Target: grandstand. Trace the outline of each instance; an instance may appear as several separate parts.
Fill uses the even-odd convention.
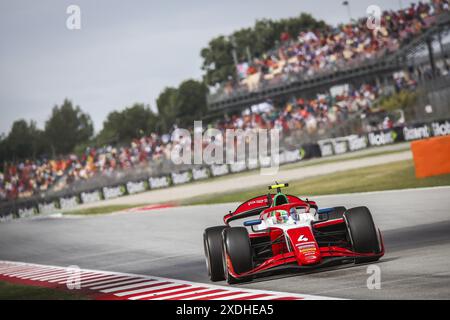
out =
[[[234,80],[223,84],[213,93],[208,96],[208,105],[212,115],[243,109],[250,105],[260,103],[269,97],[273,99],[282,99],[290,95],[300,95],[307,96],[316,92],[326,90],[332,85],[349,82],[356,84],[371,82],[388,83],[393,72],[415,65],[415,57],[425,46],[429,54],[429,60],[422,62],[431,66],[433,74],[437,73],[433,47],[433,43],[437,41],[441,44],[443,36],[447,34],[450,22],[447,1],[434,1],[431,3],[412,5],[408,9],[395,12],[386,12],[382,13],[381,28],[372,30],[365,27],[366,19],[361,19],[356,22],[323,32],[300,32],[297,38],[282,42],[281,46],[264,55],[267,58],[259,59],[236,66],[243,76],[238,81]]]

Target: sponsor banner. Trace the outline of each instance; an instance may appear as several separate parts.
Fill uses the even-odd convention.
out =
[[[82,192],[81,195],[81,199],[83,204],[95,202],[102,200],[101,192],[98,189],[97,191],[87,192]]]
[[[192,170],[192,174],[193,180],[200,180],[209,178],[209,172],[208,168],[204,167],[205,168],[193,169]]]
[[[230,171],[233,173],[241,172],[247,170],[247,167],[245,161],[241,161],[239,162],[235,162],[237,163],[230,164]]]
[[[0,222],[4,221],[8,221],[13,219],[16,218],[17,214],[16,214],[17,212],[14,205],[11,204],[9,205],[0,206]]]
[[[149,183],[150,189],[155,189],[168,187],[170,184],[170,182],[169,177],[165,176],[161,176],[163,177],[153,177],[149,178]]]
[[[263,157],[265,156],[263,156],[259,157],[259,159],[260,167],[265,168],[270,167],[272,163],[272,158],[269,156]]]
[[[285,151],[281,153],[280,152],[280,156],[279,160],[280,164],[295,162],[300,160],[303,158],[301,154],[301,150],[296,150],[292,151]]]
[[[18,217],[20,218],[33,216],[33,215],[37,214],[37,209],[33,207],[30,207],[26,208],[19,208],[18,211]]]
[[[446,121],[435,121],[431,123],[431,125],[433,136],[443,136],[450,135],[450,121],[448,120],[444,120]]]
[[[134,194],[142,192],[148,189],[148,182],[144,181],[140,181],[138,182],[128,182],[126,185],[126,190],[128,193],[129,194]]]
[[[420,124],[422,125],[408,126],[403,127],[403,134],[405,141],[411,141],[415,140],[424,139],[431,137],[431,131],[428,125],[426,124]]]
[[[76,207],[80,202],[79,198],[76,196],[71,196],[73,197],[60,198],[59,200],[60,208],[63,209],[68,209]]]
[[[336,154],[336,155],[345,153],[349,151],[348,144],[348,140],[344,138],[337,138],[331,140],[333,147],[334,154]]]
[[[331,139],[325,139],[327,140],[322,140],[318,141],[318,144],[321,152],[321,156],[324,157],[333,155],[334,153],[333,145]]]
[[[313,143],[303,144],[299,151],[300,156],[300,160],[313,158],[320,157],[321,157],[321,150],[319,144],[315,143]]]
[[[366,136],[352,135],[348,136],[344,138],[347,139],[348,143],[348,147],[350,151],[355,151],[367,148],[368,146],[368,140]]]
[[[181,173],[172,173],[172,181],[174,185],[183,184],[188,182],[192,180],[191,173],[188,171]]]
[[[220,176],[225,175],[229,173],[229,170],[228,165],[224,164],[222,165],[212,165],[211,168],[211,172],[213,176]]]
[[[378,146],[387,145],[399,142],[404,141],[403,132],[402,128],[393,128],[395,129],[391,129],[380,131],[372,132],[368,134],[368,138],[370,146]]]
[[[0,223],[3,222],[5,222],[10,221],[14,219],[14,213],[10,213],[10,214],[0,216]]]
[[[126,190],[125,186],[121,185],[120,186],[108,187],[103,187],[102,190],[104,198],[105,199],[111,199],[119,197],[125,195],[127,190]]]
[[[249,159],[247,162],[247,169],[250,170],[256,169],[259,168],[259,163],[257,159]]]
[[[47,213],[54,212],[56,208],[54,202],[45,203],[43,202],[44,203],[39,203],[38,206],[39,213]]]

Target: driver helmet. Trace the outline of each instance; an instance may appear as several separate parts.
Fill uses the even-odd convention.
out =
[[[275,222],[279,224],[281,223],[285,223],[288,221],[289,217],[288,212],[284,210],[277,210],[272,213],[272,217],[274,218]]]

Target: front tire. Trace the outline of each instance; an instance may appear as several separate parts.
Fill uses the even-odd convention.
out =
[[[346,223],[349,237],[354,251],[358,253],[368,253],[379,254],[381,251],[381,247],[377,230],[373,221],[372,215],[367,207],[356,207],[346,211],[343,216]],[[378,257],[361,257],[356,259],[356,263],[372,262],[380,259],[379,255]]]
[[[210,280],[214,282],[221,281],[225,279],[225,275],[222,260],[223,253],[222,238],[222,231],[228,227],[224,226],[217,226],[208,228],[204,231],[203,238],[204,247],[206,262],[207,269]]]
[[[235,279],[229,272],[226,257],[227,256],[229,257],[231,264],[235,273],[240,274],[250,271],[253,267],[253,260],[251,244],[247,229],[244,227],[236,227],[223,230],[222,234],[223,238],[223,262],[226,280],[230,285],[238,282],[247,280],[248,278]]]

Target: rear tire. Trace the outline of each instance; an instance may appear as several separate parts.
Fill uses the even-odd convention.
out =
[[[225,279],[225,275],[222,260],[223,253],[222,238],[222,231],[228,227],[225,226],[218,226],[205,229],[203,236],[204,247],[206,262],[207,269],[210,280],[214,282],[221,281]]]
[[[347,210],[343,216],[346,223],[349,237],[354,251],[358,253],[370,253],[377,254],[381,252],[381,248],[377,230],[373,221],[372,215],[367,207],[358,207]],[[363,257],[361,258],[356,258],[356,263],[360,263],[376,261],[380,259],[380,257]]]
[[[253,267],[253,261],[251,244],[247,229],[244,227],[235,227],[223,230],[222,237],[223,235],[223,262],[226,280],[230,284],[232,284],[248,280],[248,277],[236,279],[229,272],[226,260],[226,254],[230,258],[233,269],[238,275],[250,271]]]

